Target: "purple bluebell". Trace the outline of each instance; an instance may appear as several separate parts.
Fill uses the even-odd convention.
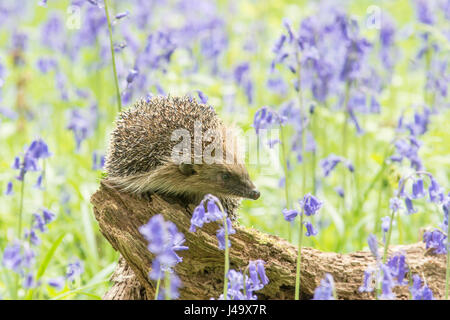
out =
[[[326,273],[324,279],[322,279],[320,285],[315,289],[314,293],[313,300],[334,300],[334,296],[333,293],[335,289],[334,288],[334,282],[333,278],[331,274]]]
[[[433,300],[433,294],[430,288],[425,284],[422,287],[422,281],[419,275],[415,274],[414,276],[413,274],[413,284],[410,288],[410,291],[412,296],[412,300]]]
[[[41,28],[41,43],[46,47],[53,50],[64,50],[64,39],[65,23],[63,18],[59,15],[53,14],[45,21]]]
[[[69,281],[73,281],[84,272],[84,267],[82,261],[78,259],[76,259],[76,260],[68,264],[66,274],[66,279]]]
[[[393,212],[397,212],[404,207],[403,206],[401,199],[398,197],[394,197],[390,199],[390,203],[389,207]]]
[[[443,202],[445,197],[444,194],[443,190],[438,183],[432,176],[430,185],[428,189],[430,200],[431,202],[438,203],[438,204]]]
[[[104,155],[99,153],[96,151],[94,151],[92,157],[92,170],[101,170],[104,168],[105,162],[105,157]]]
[[[41,242],[40,238],[37,235],[34,229],[33,228],[30,230],[25,230],[24,234],[24,238],[27,239],[29,239],[32,244],[36,246],[40,244]]]
[[[57,290],[61,290],[65,285],[65,277],[61,276],[62,277],[58,277],[51,279],[50,279],[47,281],[48,285],[49,285]]]
[[[47,224],[51,222],[55,219],[55,214],[48,210],[49,209],[43,208],[42,211],[43,216],[45,224]]]
[[[316,214],[323,204],[323,201],[320,200],[316,197],[309,193],[301,200],[299,200],[299,203],[302,209],[306,216],[310,216]]]
[[[240,272],[233,269],[229,269],[228,274],[227,273],[228,281],[227,300],[245,300],[247,297],[243,294],[242,289],[243,291],[245,285],[247,290],[251,280],[249,279]],[[224,298],[223,293],[218,299],[223,300]],[[244,279],[247,280],[244,284]],[[249,296],[252,296],[251,291]]]
[[[221,227],[217,230],[216,235],[219,242],[219,249],[221,250],[225,250],[225,231],[224,227]],[[228,217],[226,220],[227,224],[227,229],[228,235],[235,234],[236,232],[234,228],[233,229],[231,221]],[[231,243],[229,239],[228,241],[228,247],[232,246],[231,245]]]
[[[405,204],[408,216],[409,215],[416,213],[417,211],[418,210],[413,207],[412,199],[408,196],[405,196]]]
[[[42,185],[43,177],[43,176],[44,175],[40,174],[37,179],[35,184],[33,186],[34,188],[42,190],[44,189]]]
[[[434,24],[435,20],[434,13],[433,15],[431,4],[433,3],[427,0],[415,0],[416,8],[416,12],[418,20],[422,23],[431,25]]]
[[[33,274],[30,272],[26,274],[23,281],[23,288],[26,289],[30,289],[35,287],[36,285]]]
[[[247,97],[248,104],[252,104],[253,100],[254,90],[253,86],[253,82],[251,79],[250,69],[250,65],[247,61],[243,63],[239,64],[234,68],[233,76],[234,74],[234,79],[237,84],[238,85],[243,88]]]
[[[318,231],[312,227],[314,226],[309,222],[304,222],[304,224],[306,228],[307,231],[306,231],[305,235],[309,237],[312,236],[314,236],[318,234]]]
[[[260,290],[270,282],[266,275],[264,266],[265,262],[261,260],[257,260],[255,261],[250,261],[249,266],[248,264],[249,278],[245,273],[239,272],[233,269],[230,269],[227,275],[229,282],[228,280],[227,300],[257,300],[257,296],[253,292]],[[223,301],[223,294],[218,298]],[[246,294],[243,293],[245,287]]]
[[[412,195],[413,199],[417,199],[425,197],[424,185],[423,180],[422,178],[419,178],[415,180],[412,186]]]
[[[175,274],[177,273],[170,273],[169,275],[170,279],[170,283],[169,292],[170,299],[178,299],[179,297],[179,288],[183,287],[182,286],[182,283],[180,278]],[[167,287],[162,287],[160,290],[158,297],[158,300],[162,300],[165,299]]]
[[[265,129],[267,129],[275,125],[280,124],[284,124],[285,120],[284,117],[280,117],[275,111],[270,108],[266,106],[264,106],[257,111],[254,116],[253,126],[256,130],[256,134],[259,134],[260,130]]]
[[[17,180],[22,181],[25,174],[29,171],[39,171],[40,169],[38,164],[38,160],[47,158],[51,156],[51,154],[46,143],[43,140],[39,139],[38,140],[34,140],[26,150],[22,160],[22,162],[19,157],[16,157],[12,166],[13,169],[20,170],[19,176],[16,177]]]
[[[331,172],[335,169],[338,164],[342,162],[347,168],[350,172],[354,172],[354,168],[350,161],[342,157],[334,155],[335,154],[330,154],[329,156],[325,158],[320,161],[320,166],[322,167],[324,174],[325,177],[329,176]]]
[[[381,284],[382,293],[379,297],[380,299],[387,300],[391,300],[395,299],[395,295],[392,291],[392,289],[395,285],[394,281],[392,277],[391,272],[388,266],[387,266],[383,264],[381,266],[382,273]]]
[[[129,15],[129,11],[124,11],[126,12],[123,12],[116,14],[115,19],[118,20],[122,19],[128,16]]]
[[[423,242],[425,242],[426,246],[427,250],[428,249],[432,248],[434,253],[437,254],[445,254],[447,253],[446,246],[447,241],[448,243],[447,236],[438,229],[434,229],[433,231],[426,231],[423,235]]]
[[[373,276],[375,271],[373,268],[369,268],[365,270],[364,273],[363,285],[358,288],[359,292],[371,292],[374,290],[373,285]]]
[[[197,93],[201,103],[203,104],[207,104],[208,100],[208,96],[203,93],[202,91],[198,90],[196,90]]]
[[[90,110],[78,109],[74,109],[70,110],[69,116],[69,120],[68,124],[66,128],[73,132],[76,144],[76,150],[79,151],[81,146],[81,143],[92,135],[97,125],[97,110],[95,106],[90,108]]]
[[[299,213],[298,211],[294,209],[290,209],[284,208],[282,211],[283,215],[285,220],[289,222],[292,222]]]
[[[33,228],[37,229],[42,232],[45,232],[46,230],[46,224],[44,220],[41,215],[37,214],[39,213],[34,213],[33,215],[33,219],[34,225],[33,223]]]
[[[207,223],[223,219],[223,215],[219,208],[217,204],[220,202],[218,198],[208,193],[200,203],[194,210],[191,220],[191,225],[189,231],[195,232],[197,227],[200,228],[202,227],[204,223]],[[205,211],[205,205],[208,208]]]
[[[139,74],[139,70],[137,68],[133,68],[132,70],[131,68],[126,78],[127,84],[131,84],[134,80]]]
[[[368,237],[367,241],[371,252],[372,252],[372,255],[376,258],[374,259],[379,260],[380,256],[378,252],[378,242],[376,236],[372,234],[371,233]]]
[[[148,250],[156,255],[152,265],[152,272],[150,273],[150,277],[155,280],[162,276],[164,271],[170,270],[178,263],[182,261],[182,258],[175,252],[181,250],[187,250],[188,248],[183,245],[185,241],[184,235],[179,232],[175,224],[170,221],[165,221],[162,215],[159,214],[152,217],[147,224],[143,225],[139,229],[140,232],[148,242]]]
[[[266,275],[264,266],[265,262],[261,260],[257,260],[255,261],[250,261],[248,268],[250,278],[252,283],[251,285],[251,289],[252,291],[256,291],[261,289],[270,282]]]
[[[40,58],[37,62],[37,66],[40,72],[44,74],[45,74],[53,70],[57,70],[58,69],[58,65],[57,61],[51,58]]]
[[[5,267],[12,270],[17,273],[23,274],[25,269],[30,269],[33,265],[35,261],[35,253],[30,247],[29,243],[26,241],[19,241],[17,240],[7,245],[3,252],[2,262]]]
[[[337,194],[342,198],[346,197],[345,196],[345,192],[343,188],[339,186],[334,189]]]
[[[389,229],[389,227],[391,219],[389,216],[384,216],[386,217],[381,218],[382,222],[381,226],[383,233],[383,238],[385,234]]]
[[[10,196],[14,195],[13,186],[13,184],[10,180],[7,184],[7,185],[6,189],[4,193],[6,196]]]
[[[406,258],[404,254],[397,254],[388,260],[387,265],[391,273],[392,277],[397,279],[397,285],[404,285],[408,283],[405,279],[405,277],[409,269],[406,263]]]

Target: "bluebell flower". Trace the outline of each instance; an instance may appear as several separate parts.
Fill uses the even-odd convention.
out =
[[[12,168],[16,170],[20,170],[19,176],[16,177],[17,180],[22,181],[27,171],[39,171],[40,169],[38,164],[38,160],[47,158],[52,155],[49,150],[47,144],[43,140],[39,139],[33,141],[28,148],[26,148],[22,161],[21,161],[19,157],[15,157],[14,162]]]
[[[251,286],[251,291],[256,291],[261,289],[270,282],[266,275],[264,266],[265,262],[261,260],[257,260],[255,261],[250,261],[248,268],[249,271],[249,275],[252,283]]]
[[[46,226],[46,224],[43,218],[39,214],[35,213],[33,215],[33,222],[34,220],[33,228],[40,230],[41,232],[45,232],[46,230],[45,224]]]
[[[24,279],[23,284],[23,288],[26,289],[30,289],[35,287],[36,285],[33,274],[30,272],[31,273],[27,273]]]
[[[339,186],[334,189],[338,195],[342,198],[346,197],[345,196],[345,192],[344,189],[340,186]]]
[[[390,204],[389,208],[394,212],[396,212],[400,211],[403,207],[401,199],[398,197],[394,197],[390,199]]]
[[[415,0],[417,17],[420,22],[431,25],[435,23],[435,18],[433,14],[431,6],[430,1],[424,0]]]
[[[92,157],[92,170],[101,170],[104,168],[105,162],[105,156],[102,154],[100,154],[96,151],[94,151]]]
[[[411,136],[407,139],[400,139],[395,142],[396,152],[390,159],[396,162],[401,162],[405,158],[410,161],[410,166],[417,171],[421,170],[423,169],[423,165],[418,155],[418,151],[420,147],[420,145],[414,137]]]
[[[13,184],[10,180],[7,184],[7,187],[4,193],[6,196],[10,196],[14,195],[13,186]]]
[[[33,186],[34,188],[42,190],[44,189],[42,185],[43,178],[42,174],[40,174],[37,179],[35,184]]]
[[[383,275],[381,281],[381,285],[382,293],[379,297],[380,299],[387,300],[391,300],[395,299],[395,295],[392,291],[392,289],[395,285],[389,268],[385,265],[383,264],[382,263],[381,268]]]
[[[207,223],[223,219],[223,215],[216,203],[220,202],[218,198],[208,193],[205,197],[195,209],[194,209],[191,220],[191,225],[189,231],[191,232],[195,232],[197,227],[200,228],[202,227],[204,223]],[[207,210],[205,209],[205,205],[207,206]]]
[[[391,218],[388,216],[386,216],[381,218],[382,221],[381,228],[383,232],[383,240],[385,243],[385,235],[386,233],[389,229]]]
[[[423,179],[420,178],[415,180],[412,186],[412,196],[414,199],[418,199],[424,197],[425,197],[425,195]]]
[[[58,64],[56,60],[49,58],[40,58],[37,62],[37,66],[40,72],[44,74],[48,73],[49,72],[52,70],[56,71],[58,68]]]
[[[129,11],[127,9],[127,11],[116,14],[115,19],[118,20],[122,19],[128,16],[129,15]]]
[[[247,297],[243,294],[242,290],[244,289],[244,285],[248,288],[250,280],[244,282],[244,279],[247,280],[247,277],[242,274],[243,273],[237,271],[233,269],[229,269],[228,274],[227,273],[228,281],[227,300],[245,300]],[[224,298],[223,293],[218,299],[223,300]],[[251,292],[249,296],[252,296]]]
[[[407,211],[407,214],[413,214],[417,212],[417,209],[414,208],[413,205],[411,198],[408,196],[406,196],[405,199],[405,203]]]
[[[222,227],[217,230],[216,235],[219,242],[219,249],[224,250],[225,250],[225,231],[224,227]],[[232,226],[231,220],[228,218],[226,219],[227,225],[228,236],[229,235],[234,234],[237,232],[235,230]],[[232,246],[231,245],[231,243],[229,239],[228,241],[228,247]]]
[[[139,70],[136,68],[132,68],[134,69],[130,69],[128,74],[126,78],[127,84],[131,84],[138,75],[139,74]]]
[[[266,275],[264,266],[265,262],[261,260],[257,260],[255,261],[250,261],[249,266],[248,264],[249,277],[241,272],[239,272],[233,269],[229,270],[227,275],[229,282],[228,280],[227,300],[257,300],[257,296],[253,292],[260,290],[270,282]],[[220,295],[219,299],[222,300],[224,299],[223,295]],[[242,293],[245,287],[246,294]]]
[[[282,211],[283,215],[285,220],[289,222],[292,222],[299,213],[298,211],[294,209],[290,209],[284,208]]]
[[[183,287],[182,286],[182,283],[179,277],[174,273],[169,273],[170,281],[169,295],[171,299],[178,299],[179,297],[179,288]],[[165,299],[167,287],[162,287],[160,290],[158,297],[158,300],[162,300]]]
[[[373,285],[373,278],[374,272],[377,270],[370,268],[369,268],[364,271],[364,276],[363,285],[358,288],[359,292],[371,292],[374,290]]]
[[[426,249],[433,248],[433,252],[436,254],[446,254],[447,252],[446,247],[447,241],[448,243],[447,236],[438,229],[434,229],[433,231],[428,231],[423,234],[423,240],[426,244]]]
[[[233,73],[235,82],[241,87],[243,88],[247,97],[248,102],[250,105],[253,101],[253,82],[251,79],[250,68],[250,64],[247,62],[243,62],[245,63],[238,64],[235,68]]]
[[[17,273],[22,275],[24,274],[24,270],[29,269],[32,267],[35,261],[35,253],[30,247],[28,242],[20,241],[17,240],[12,243],[7,245],[3,253],[2,264],[8,269],[10,269]]]
[[[334,282],[333,278],[331,274],[326,273],[324,279],[322,279],[320,285],[315,289],[314,293],[313,300],[334,300],[334,296],[333,293],[335,289],[334,288]]]
[[[150,274],[150,278],[155,280],[160,279],[163,275],[163,271],[170,271],[178,263],[182,262],[182,258],[175,252],[181,250],[187,250],[188,248],[183,245],[185,241],[184,235],[179,232],[175,224],[170,221],[165,221],[162,215],[159,214],[152,217],[147,224],[143,225],[139,229],[140,232],[148,242],[148,247],[149,251],[155,254],[155,258],[152,264],[152,270]]]
[[[404,285],[408,283],[405,279],[405,276],[408,271],[409,270],[407,265],[406,264],[406,259],[405,255],[401,254],[396,254],[398,255],[394,255],[388,262],[387,265],[391,273],[392,277],[397,279],[397,285]]]
[[[338,164],[342,162],[347,168],[350,172],[354,172],[354,168],[351,162],[342,157],[334,155],[335,154],[330,154],[329,156],[325,158],[320,161],[320,165],[323,170],[325,178],[326,177],[335,169]]]
[[[66,128],[73,132],[76,144],[76,150],[79,151],[81,146],[81,143],[92,135],[96,127],[97,123],[97,108],[94,104],[89,110],[79,109],[74,109],[70,110],[69,117],[69,122]]]
[[[69,281],[73,281],[84,272],[84,267],[82,261],[81,261],[77,259],[75,261],[68,264],[66,274],[66,279]]]
[[[24,235],[25,239],[30,239],[30,241],[32,244],[37,246],[38,245],[42,242],[41,241],[37,235],[34,229],[33,228],[30,230],[25,230],[25,231]]]
[[[412,296],[412,300],[433,300],[433,294],[430,288],[425,284],[422,287],[422,281],[419,275],[415,274],[414,276],[413,274],[413,284],[410,288],[410,291]]]
[[[443,190],[438,183],[432,176],[430,185],[428,189],[429,193],[430,201],[438,204],[443,202],[444,200],[444,194]]]
[[[367,239],[369,247],[372,253],[376,260],[379,260],[380,257],[378,251],[378,243],[375,235],[371,234],[370,234]]]
[[[260,130],[265,129],[267,129],[277,124],[283,124],[287,121],[284,117],[280,117],[275,111],[266,106],[264,106],[257,111],[254,116],[253,127],[255,128],[256,134],[259,134]]]
[[[307,230],[305,234],[305,235],[309,237],[309,236],[313,236],[317,235],[318,231],[313,228],[313,225],[309,222],[304,222],[304,224]]]
[[[62,277],[58,277],[51,279],[50,279],[47,281],[48,285],[49,285],[57,290],[61,290],[64,287],[65,283],[65,277],[61,276]]]
[[[301,200],[299,200],[300,205],[305,215],[310,216],[316,214],[323,204],[323,202],[316,197],[309,193]]]
[[[47,224],[51,222],[55,219],[55,214],[48,210],[49,209],[43,208],[45,209],[42,209],[43,216],[45,224]]]

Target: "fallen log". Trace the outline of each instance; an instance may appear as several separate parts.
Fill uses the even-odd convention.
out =
[[[147,249],[147,242],[137,229],[147,222],[153,215],[161,213],[165,219],[174,222],[185,237],[189,250],[178,252],[184,260],[174,268],[184,285],[180,290],[180,299],[203,299],[218,298],[223,289],[224,252],[218,249],[216,235],[217,225],[213,223],[207,224],[194,233],[189,232],[191,213],[195,206],[181,204],[175,199],[164,199],[158,195],[153,195],[147,199],[141,199],[118,191],[102,183],[100,188],[90,199],[102,234],[122,256],[112,277],[113,287],[105,294],[104,299],[153,299],[156,283],[148,278],[153,256]],[[266,273],[271,282],[257,293],[258,299],[294,299],[297,248],[290,243],[276,236],[266,234],[244,226],[235,225],[236,233],[231,236],[230,267],[237,270],[245,268],[251,260],[263,259],[266,263]],[[330,273],[334,278],[338,299],[374,299],[374,293],[360,293],[358,289],[362,285],[364,269],[376,262],[370,252],[362,251],[345,254],[321,251],[305,247],[302,251],[301,290],[300,295],[301,299],[311,299],[315,289],[319,284],[325,273]],[[426,280],[436,299],[443,298],[445,285],[445,256],[432,254],[421,242],[415,244],[392,246],[390,252],[401,252],[406,254],[408,264],[413,274],[417,273]],[[396,287],[394,291],[399,299],[409,299],[409,290],[406,286]]]

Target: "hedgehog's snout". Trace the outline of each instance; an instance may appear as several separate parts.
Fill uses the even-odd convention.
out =
[[[258,190],[254,189],[255,190],[251,190],[249,194],[249,197],[254,200],[257,200],[260,196],[260,192]]]

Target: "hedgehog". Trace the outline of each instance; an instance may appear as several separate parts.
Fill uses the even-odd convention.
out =
[[[191,204],[198,205],[205,195],[212,194],[218,198],[230,217],[236,218],[238,208],[242,199],[258,199],[260,195],[250,178],[247,169],[236,148],[236,136],[233,130],[224,126],[212,106],[199,103],[192,97],[153,96],[149,99],[141,99],[128,109],[120,113],[116,122],[116,126],[111,135],[105,163],[106,181],[121,191],[147,197],[154,193],[181,200],[185,205]]]

